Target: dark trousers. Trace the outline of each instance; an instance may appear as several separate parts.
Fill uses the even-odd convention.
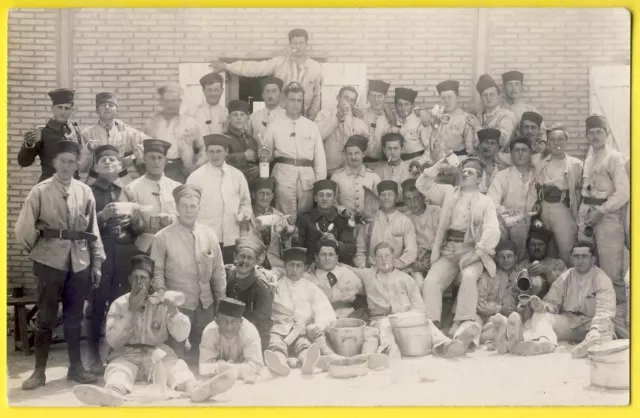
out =
[[[88,338],[90,354],[95,362],[99,360],[99,349],[106,316],[109,306],[114,300],[123,295],[130,292],[130,286],[128,278],[129,270],[129,262],[132,257],[140,252],[134,244],[119,245],[113,242],[107,237],[103,237],[103,241],[107,258],[103,263],[101,267],[102,275],[99,287],[91,290],[88,301],[87,319],[89,327],[88,332]]]
[[[210,305],[207,309],[204,309],[200,301],[195,310],[179,309],[181,313],[185,314],[189,319],[191,326],[190,334],[188,338],[191,348],[189,353],[186,352],[186,341],[178,342],[170,336],[168,345],[174,350],[179,358],[184,359],[189,363],[197,364],[199,360],[199,348],[203,332],[207,325],[214,320],[214,304]]]
[[[228,246],[223,246],[223,243],[220,243],[223,258],[223,262],[226,266],[226,264],[233,264],[234,262],[234,258],[236,249],[236,245]]]
[[[80,342],[84,303],[91,289],[90,268],[76,273],[58,270],[34,261],[33,271],[37,278],[37,303],[38,311],[36,321],[35,341],[36,369],[45,370],[47,362],[52,333],[58,321],[58,312],[59,302],[62,301],[63,309],[63,315],[62,319],[70,366],[81,366]]]

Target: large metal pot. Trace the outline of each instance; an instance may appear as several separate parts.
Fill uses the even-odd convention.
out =
[[[361,353],[364,342],[364,332],[366,324],[363,320],[352,318],[343,318],[338,320],[328,327],[327,333],[331,345],[335,352],[339,355],[347,357],[351,357]]]

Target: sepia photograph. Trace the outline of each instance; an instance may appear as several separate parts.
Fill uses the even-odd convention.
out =
[[[631,13],[624,8],[110,8],[42,9],[9,9],[7,103],[7,400],[11,407],[449,406],[627,406],[630,401],[630,257]]]

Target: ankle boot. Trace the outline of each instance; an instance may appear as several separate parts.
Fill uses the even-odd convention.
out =
[[[36,329],[34,337],[35,369],[33,373],[22,385],[22,390],[32,390],[45,385],[46,381],[46,377],[45,373],[48,357],[50,344],[52,336],[52,330],[40,330]]]
[[[67,380],[71,382],[76,382],[82,384],[91,384],[97,382],[97,377],[85,370],[81,363],[77,363],[75,364],[71,364],[68,370],[67,376]]]

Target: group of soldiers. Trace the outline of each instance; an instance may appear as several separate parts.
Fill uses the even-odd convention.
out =
[[[92,405],[120,405],[132,391],[136,379],[148,379],[160,367],[165,367],[169,386],[199,402],[229,390],[238,379],[251,383],[261,380],[264,370],[285,377],[294,366],[309,375],[342,357],[326,333],[337,320],[354,317],[367,322],[362,353],[371,368],[389,367],[401,354],[388,316],[410,312],[427,313],[433,355],[456,358],[488,342],[501,354],[535,355],[553,352],[561,339],[575,342],[573,357],[586,357],[589,347],[616,338],[628,338],[627,285],[622,265],[628,238],[629,160],[606,144],[610,131],[606,118],[590,115],[584,122],[590,150],[584,162],[565,154],[569,136],[562,124],[546,127],[540,113],[522,98],[524,75],[516,70],[503,74],[502,88],[487,74],[475,85],[483,105],[476,117],[458,107],[459,83],[450,79],[436,85],[442,103],[428,111],[415,107],[418,91],[397,87],[392,108],[386,102],[390,83],[370,79],[366,109],[357,108],[358,90],[350,85],[340,89],[335,109],[321,109],[322,67],[306,55],[308,32],[297,28],[288,34],[292,54],[263,62],[212,63],[213,72],[200,79],[206,103],[181,114],[183,92],[179,85],[170,82],[157,89],[162,110],[140,131],[118,120],[118,99],[113,92],[96,94],[97,124],[82,130],[70,118],[74,110],[74,90],[52,90],[52,116],[47,125],[27,132],[17,160],[25,168],[39,157],[43,172],[25,202],[16,225],[16,239],[29,252],[37,282],[38,315],[35,336],[35,372],[22,384],[25,391],[43,386],[52,332],[58,321],[59,301],[70,364],[68,375],[78,399]],[[240,100],[220,103],[224,87],[221,71],[262,79],[264,109],[251,113],[249,104]],[[83,365],[80,348],[84,315],[86,319],[90,365]],[[454,298],[453,323],[448,327],[442,301]],[[106,359],[101,346],[104,337],[109,348]],[[104,376],[105,386],[94,386],[98,376]],[[193,369],[209,380],[196,379]]]

